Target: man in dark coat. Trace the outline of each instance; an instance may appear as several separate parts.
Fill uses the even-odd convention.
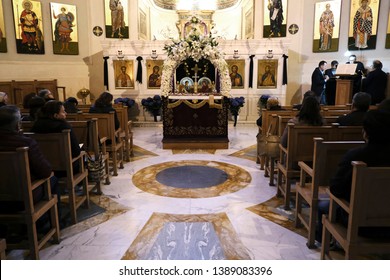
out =
[[[345,126],[361,126],[363,125],[363,121],[371,103],[371,97],[368,93],[362,92],[358,92],[353,96],[352,103],[352,108],[351,112],[343,116],[340,116],[337,121],[340,125]]]
[[[367,78],[363,79],[363,89],[368,93],[371,95],[371,104],[374,105],[381,103],[385,98],[385,92],[387,84],[388,76],[382,69],[383,66],[380,60],[374,60],[373,65],[373,71],[369,72],[367,76]]]
[[[326,102],[324,96],[325,98],[325,87],[326,83],[329,79],[329,77],[325,75],[324,74],[325,69],[326,65],[326,61],[320,61],[318,66],[313,72],[311,78],[311,91],[315,92],[316,96],[316,98],[320,104],[325,104]]]
[[[366,70],[363,63],[359,61],[356,60],[356,55],[350,55],[349,60],[346,64],[357,64],[356,66],[354,82],[353,87],[353,94],[357,93],[357,92],[361,91],[361,84],[362,76],[364,76],[366,71]]]

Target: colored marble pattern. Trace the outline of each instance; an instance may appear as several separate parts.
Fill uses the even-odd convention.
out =
[[[246,209],[273,222],[281,226],[297,233],[307,238],[307,231],[302,227],[297,229],[294,224],[295,219],[293,211],[284,210],[284,203],[283,198],[273,197],[271,199],[260,204],[252,206]]]
[[[110,177],[111,185],[102,185],[103,196],[91,196],[92,200],[108,210],[104,213],[91,218],[84,222],[61,231],[61,244],[51,244],[39,251],[41,260],[109,260],[132,259],[148,259],[158,237],[170,223],[203,223],[212,224],[215,235],[219,238],[210,242],[210,246],[220,247],[225,259],[264,260],[304,260],[319,259],[319,249],[311,250],[306,247],[307,238],[286,227],[286,223],[277,222],[283,215],[277,212],[278,207],[265,207],[264,213],[257,213],[251,209],[270,201],[276,195],[276,188],[268,185],[268,179],[255,161],[239,156],[231,156],[256,144],[256,135],[258,131],[256,124],[240,124],[235,127],[229,124],[229,149],[216,149],[214,153],[190,152],[177,153],[171,150],[162,149],[163,128],[160,124],[152,124],[133,127],[134,144],[139,152],[131,161],[124,164],[124,169],[118,170],[118,176]],[[145,188],[155,188],[154,193],[139,188],[133,178],[139,171],[154,165],[164,168],[166,166],[177,166],[178,162],[192,162],[194,161],[210,163],[212,167],[229,169],[228,174],[235,174],[237,170],[247,177],[246,186],[233,190],[216,190],[214,196],[208,196],[207,190],[215,187],[200,189],[196,197],[191,193],[178,197],[162,196],[156,186],[145,186]],[[27,255],[16,251],[7,252],[7,259],[28,259]],[[156,176],[155,172],[147,172],[144,176]],[[172,258],[180,256],[175,253]],[[203,235],[197,230],[197,235]],[[268,210],[269,216],[265,218]],[[243,169],[246,173],[238,170]]]
[[[154,156],[158,156],[158,154],[156,154],[140,147],[135,145],[133,147],[133,156],[131,157],[131,161],[139,160],[143,159],[147,157]]]
[[[226,213],[222,213],[201,215],[175,215],[160,213],[153,213],[149,220],[122,258],[122,260],[169,259],[222,259],[250,259],[250,256],[237,235]],[[191,236],[187,230],[165,242],[160,239],[161,235],[167,235],[171,237],[175,229],[171,228],[175,225],[179,224],[189,226],[197,223],[199,230],[193,230],[194,236]],[[202,254],[198,252],[190,252],[194,249],[193,245],[200,246],[205,246],[200,250],[203,250]],[[179,248],[173,248],[173,242],[184,244]],[[164,250],[170,253],[163,254]],[[196,256],[196,258],[191,258],[191,256]],[[178,241],[180,238],[182,242]],[[191,242],[193,246],[189,245]],[[184,250],[181,252],[177,251]]]
[[[216,150],[214,149],[186,149],[182,150],[178,149],[173,149],[172,152],[174,154],[215,154]]]
[[[253,145],[249,147],[236,152],[230,155],[231,156],[233,156],[243,158],[250,160],[256,161],[257,157],[257,145]]]
[[[143,191],[162,196],[181,198],[204,198],[224,195],[228,193],[236,192],[247,186],[251,181],[251,177],[249,173],[240,167],[225,163],[212,161],[188,160],[186,161],[176,161],[166,162],[159,164],[152,165],[140,170],[133,175],[133,181],[134,185]],[[224,171],[228,176],[227,180],[221,184],[207,188],[200,188],[182,189],[174,188],[162,184],[156,180],[156,175],[162,171],[171,168],[179,166],[184,166],[186,165],[195,165],[213,167]]]

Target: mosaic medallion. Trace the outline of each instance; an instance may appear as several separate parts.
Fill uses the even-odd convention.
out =
[[[213,161],[191,160],[175,161],[162,163],[150,166],[140,170],[133,175],[133,182],[136,187],[146,192],[162,196],[181,198],[202,198],[220,196],[235,192],[246,187],[251,181],[251,177],[249,173],[238,166],[226,163]]]

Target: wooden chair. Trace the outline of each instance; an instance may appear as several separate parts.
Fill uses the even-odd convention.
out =
[[[290,210],[291,187],[291,180],[294,178],[298,178],[300,174],[297,164],[300,161],[312,161],[314,146],[313,138],[318,137],[325,139],[331,139],[332,131],[332,126],[297,126],[292,123],[287,124],[288,130],[288,140],[287,149],[280,144],[280,156],[279,161],[277,164],[278,173],[277,186],[277,196],[284,196],[284,207],[286,210]]]
[[[341,126],[337,123],[333,123],[331,127],[334,127],[334,134],[332,137],[332,139],[340,141],[350,141],[354,140],[358,141],[363,140],[363,131],[362,133],[363,127],[361,126]]]
[[[119,134],[120,131],[115,131],[114,111],[109,113],[87,113],[79,114],[79,120],[87,120],[98,119],[98,129],[99,137],[102,138],[104,137],[111,140],[111,143],[107,143],[107,153],[108,151],[112,160],[113,170],[113,175],[116,176],[118,175],[118,164],[120,169],[124,168],[123,167],[123,142]]]
[[[97,179],[95,186],[91,191],[96,188],[97,194],[101,194],[101,181],[104,180],[106,185],[110,184],[109,175],[109,156],[106,150],[106,137],[99,139],[98,136],[98,128],[97,119],[93,119],[88,121],[71,121],[67,122],[72,126],[73,131],[76,136],[79,143],[83,145],[83,150],[87,151],[88,155],[96,159],[100,156],[102,156],[102,160],[104,163],[105,173],[102,177]],[[88,181],[91,182],[91,180]]]
[[[264,157],[264,171],[265,169],[264,175],[265,177],[269,177],[269,185],[271,186],[275,186],[274,180],[274,176],[277,171],[275,168],[275,162],[278,157],[279,159],[279,156],[276,157],[268,155]],[[270,123],[268,131],[269,134],[273,135],[277,135],[280,137],[278,134],[279,121],[278,117],[280,117],[276,114],[272,114],[271,116]],[[283,116],[285,117],[289,119],[291,118],[288,116]]]
[[[0,152],[0,178],[0,202],[11,202],[18,203],[23,202],[25,210],[14,213],[0,213],[0,224],[14,223],[27,224],[28,246],[32,258],[39,259],[39,251],[52,237],[56,243],[59,243],[60,234],[57,207],[58,197],[51,195],[50,178],[42,179],[31,181],[30,169],[29,164],[27,147],[16,148],[16,151],[6,152]],[[43,237],[38,238],[36,223],[46,213],[50,213],[50,227],[47,233]],[[33,191],[39,187],[43,187],[44,198],[35,204],[33,202]],[[7,247],[10,249],[22,248],[27,244],[11,244],[8,242]]]
[[[369,167],[363,162],[356,162],[352,162],[353,168],[351,197],[350,202],[344,200],[336,197],[329,192],[330,202],[329,216],[322,216],[323,226],[323,235],[321,253],[321,259],[332,258],[332,255],[329,249],[331,235],[345,251],[345,259],[356,259],[365,254],[386,254],[390,253],[390,238],[370,238],[359,236],[359,228],[364,227],[390,227],[390,202],[389,204],[390,190],[389,186],[390,178],[390,167]],[[348,226],[346,227],[336,221],[336,208],[341,207],[348,215]]]
[[[66,172],[66,177],[59,177],[59,186],[64,188],[68,191],[69,199],[69,205],[72,224],[76,224],[78,222],[76,209],[77,210],[83,203],[86,208],[89,208],[88,172],[84,165],[85,159],[85,151],[82,151],[79,156],[72,159],[70,139],[70,130],[65,130],[60,133],[50,133],[46,134],[30,133],[25,133],[25,135],[29,136],[37,141],[42,152],[50,163],[54,171],[59,171]],[[80,195],[76,195],[75,188],[81,183],[83,187],[83,193]],[[79,162],[79,172],[75,173],[73,169],[73,163]]]
[[[365,141],[325,141],[321,138],[314,138],[314,145],[313,164],[311,165],[301,161],[297,164],[300,166],[300,182],[296,184],[296,201],[295,226],[298,227],[303,224],[308,231],[308,239],[307,246],[311,249],[316,248],[315,243],[315,233],[317,218],[318,200],[323,199],[327,199],[326,190],[330,184],[330,180],[337,171],[338,165],[345,153],[350,149],[363,145]],[[309,213],[307,215],[302,212],[302,207],[305,202],[309,207]],[[310,183],[306,180],[309,176],[311,178]]]

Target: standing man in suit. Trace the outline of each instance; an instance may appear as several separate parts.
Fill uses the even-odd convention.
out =
[[[383,65],[382,65],[381,61],[377,60],[374,60],[373,65],[373,71],[369,72],[367,76],[367,78],[363,79],[363,90],[371,95],[371,105],[375,105],[382,102],[385,98],[385,92],[388,78],[386,73],[382,70]]]
[[[357,93],[357,92],[361,91],[361,82],[362,78],[365,74],[365,68],[362,62],[356,60],[356,55],[350,55],[349,60],[347,63],[348,64],[357,64],[355,72],[356,77],[355,77],[354,81],[353,90],[353,94]]]
[[[327,75],[324,75],[325,68],[328,62],[324,61],[320,61],[318,66],[313,72],[311,78],[311,90],[316,93],[316,98],[320,104],[326,104],[325,93],[326,82],[330,79]]]
[[[331,63],[331,68],[325,70],[325,75],[326,75],[331,79],[327,82],[326,89],[326,97],[327,105],[335,105],[336,84],[335,76],[338,64],[338,62],[337,60],[333,60]]]

